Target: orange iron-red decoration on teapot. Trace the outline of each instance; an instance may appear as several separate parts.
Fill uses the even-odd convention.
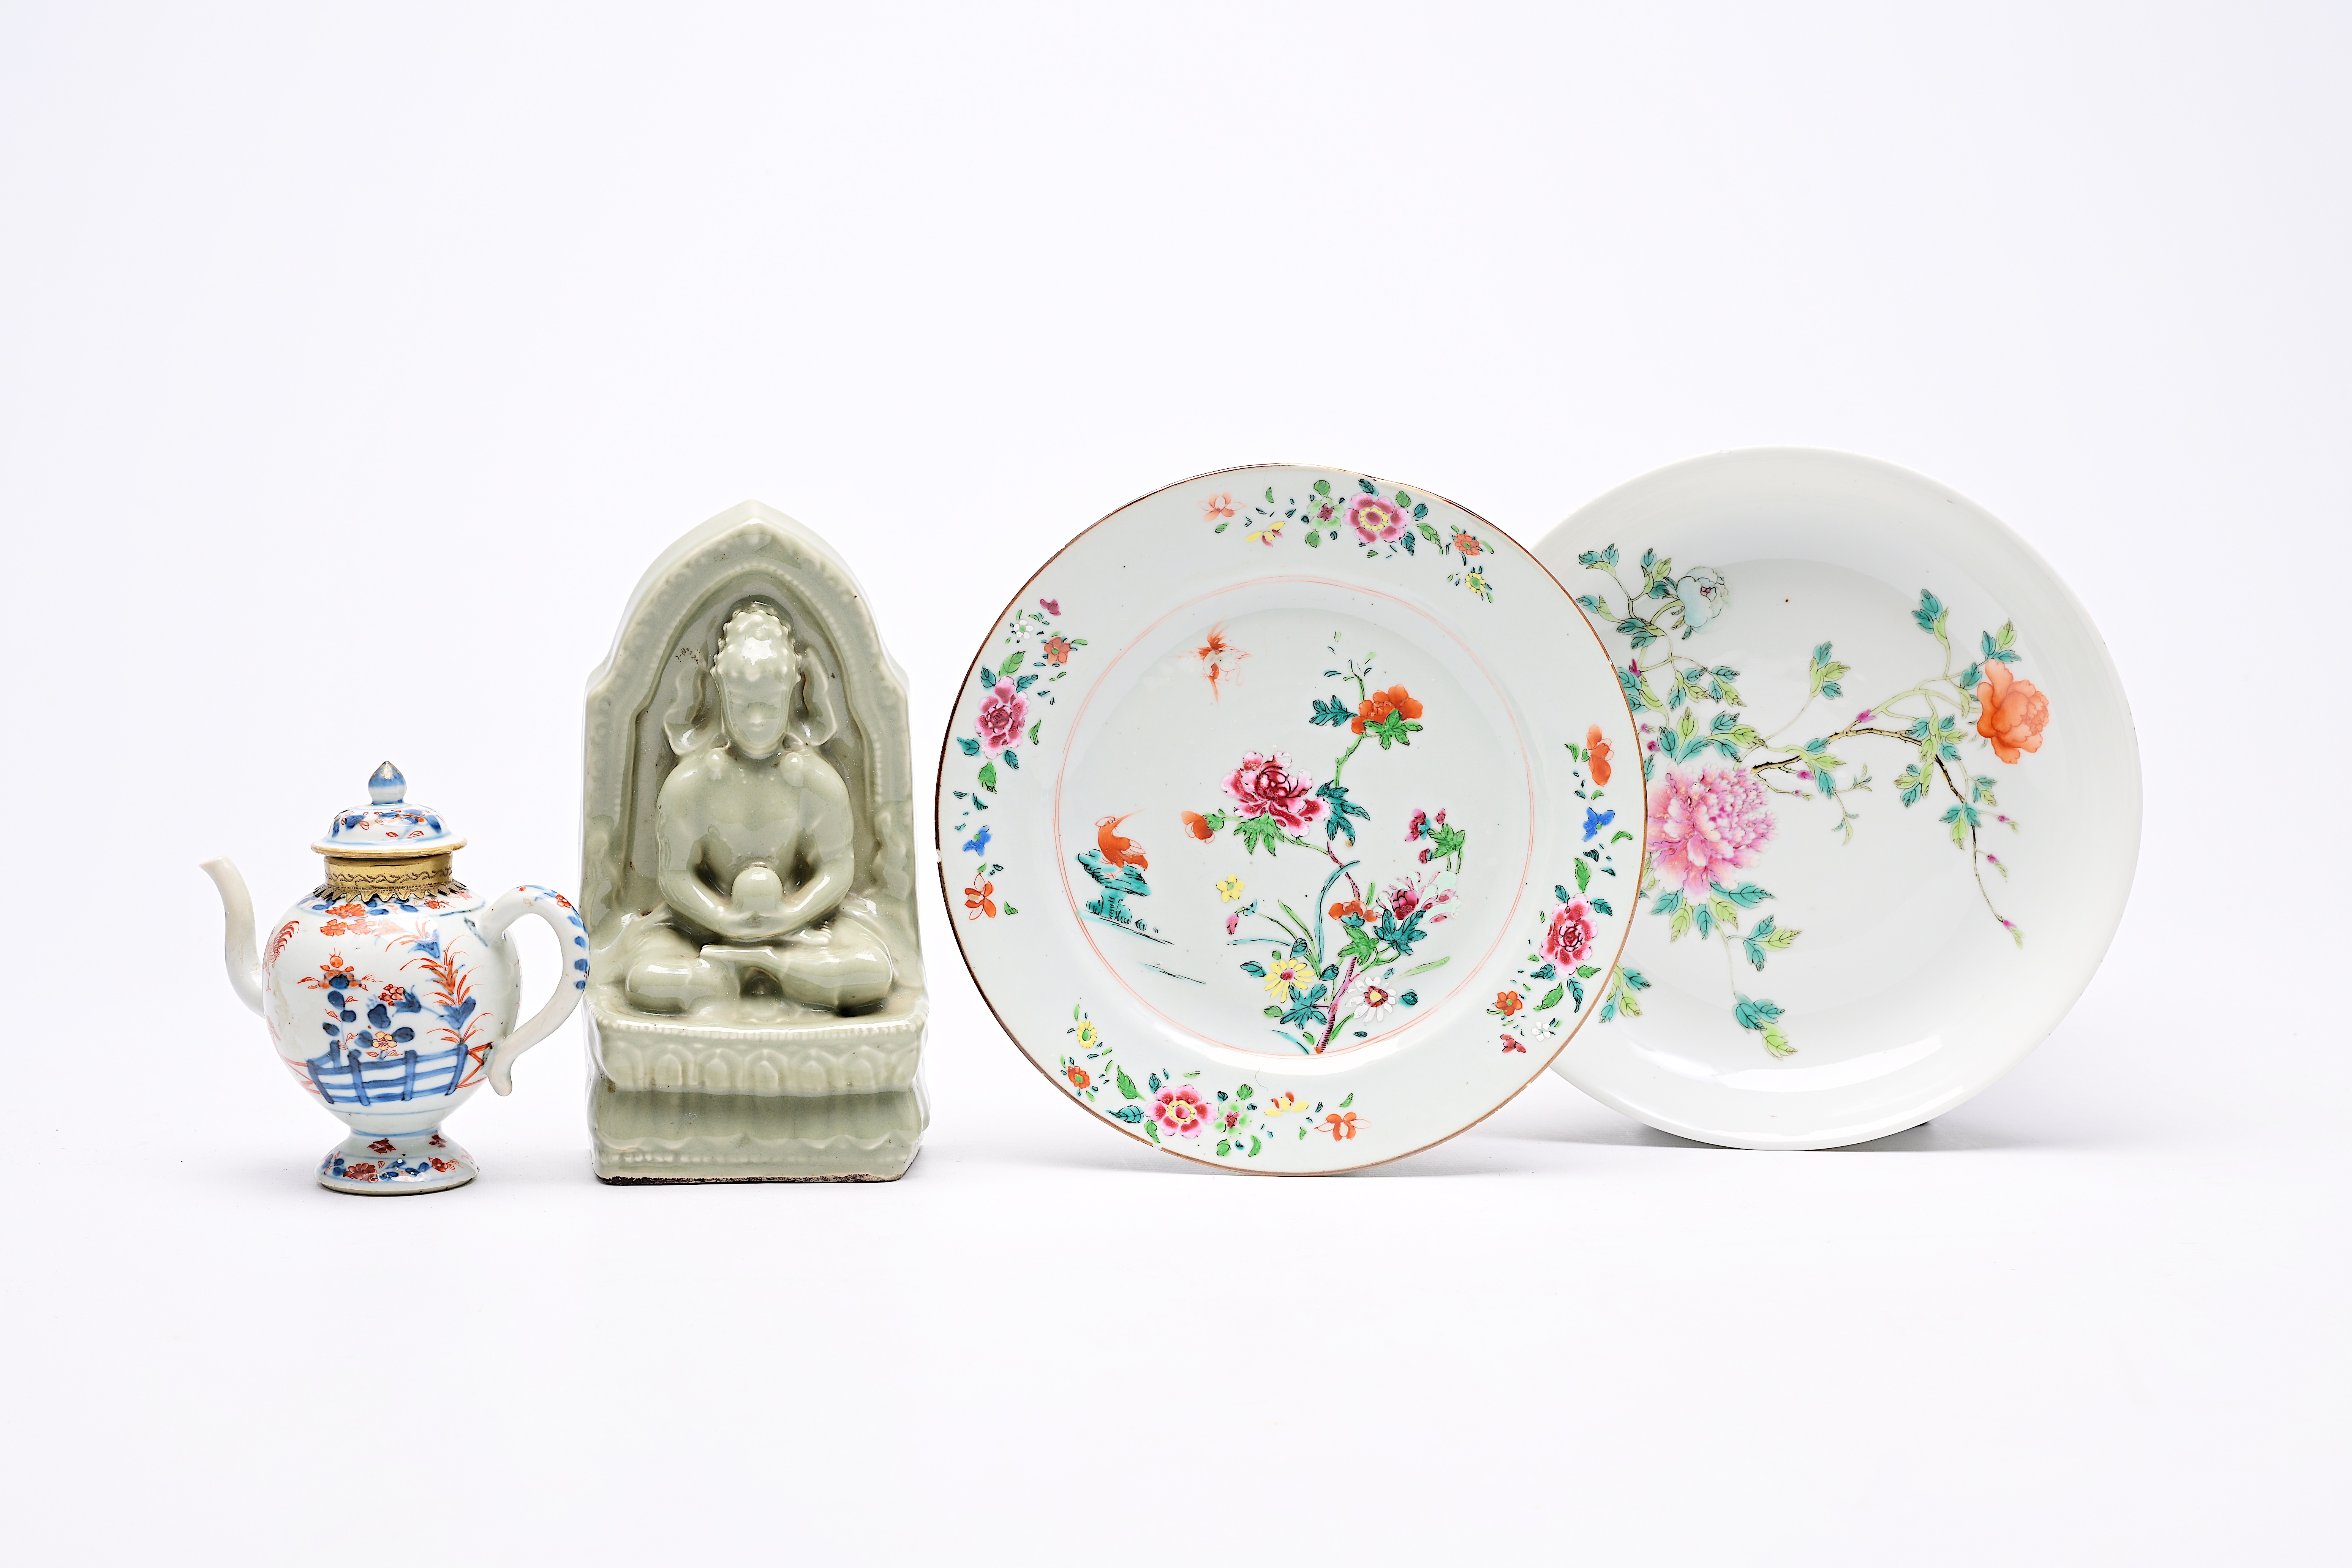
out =
[[[275,1051],[295,1080],[352,1132],[321,1160],[317,1180],[332,1190],[366,1195],[429,1192],[463,1185],[478,1173],[475,1161],[446,1135],[441,1123],[487,1080],[500,1094],[510,1092],[512,1062],[572,1014],[587,983],[586,931],[570,900],[545,887],[520,886],[488,903],[453,878],[452,853],[462,846],[436,811],[404,803],[405,780],[388,761],[369,779],[370,803],[338,814],[314,847],[326,858],[327,880],[281,916],[257,953],[251,900],[237,869],[225,858],[202,866],[219,889],[226,917],[226,960],[236,994],[266,1021]],[[539,1014],[518,1028],[520,973],[508,928],[525,914],[537,914],[556,931],[568,978]]]

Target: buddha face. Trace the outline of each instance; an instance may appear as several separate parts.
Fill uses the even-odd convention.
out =
[[[778,751],[791,721],[799,674],[789,627],[766,606],[753,605],[737,613],[729,622],[713,668],[719,685],[724,722],[732,745],[740,755],[761,759]]]

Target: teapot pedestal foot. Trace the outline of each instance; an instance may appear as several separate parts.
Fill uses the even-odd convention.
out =
[[[389,1134],[353,1133],[326,1153],[317,1173],[320,1184],[333,1191],[359,1195],[397,1195],[449,1190],[470,1183],[479,1173],[474,1159],[436,1127],[411,1133]]]

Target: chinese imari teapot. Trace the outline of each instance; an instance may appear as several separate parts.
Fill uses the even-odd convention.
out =
[[[370,804],[339,813],[314,847],[326,858],[326,882],[285,912],[257,955],[251,900],[241,877],[226,858],[203,864],[220,891],[226,917],[226,962],[236,994],[266,1021],[276,1051],[298,1083],[353,1131],[321,1160],[317,1180],[334,1191],[373,1195],[444,1190],[473,1180],[477,1163],[442,1131],[442,1121],[487,1081],[501,1095],[510,1092],[512,1062],[571,1015],[584,990],[589,968],[586,930],[572,903],[548,888],[520,886],[488,904],[453,878],[452,853],[463,846],[435,811],[404,803],[405,779],[388,761],[369,780]],[[540,916],[556,931],[570,979],[532,1019],[517,1026],[520,971],[508,929],[526,913]]]

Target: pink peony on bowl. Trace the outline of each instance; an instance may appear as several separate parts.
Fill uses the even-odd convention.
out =
[[[1538,547],[1604,637],[1634,712],[1637,740],[1612,765],[1643,770],[1648,844],[1639,914],[1597,1021],[1559,1055],[1555,1068],[1602,1101],[1660,1130],[1703,1142],[1750,1148],[1823,1148],[1898,1134],[1960,1104],[1999,1078],[2057,1026],[2093,978],[2119,920],[2137,865],[2141,788],[2136,735],[2116,669],[2084,609],[2042,559],[2001,522],[1932,481],[1872,459],[1819,451],[1759,449],[1694,459],[1638,479],[1578,511]]]

